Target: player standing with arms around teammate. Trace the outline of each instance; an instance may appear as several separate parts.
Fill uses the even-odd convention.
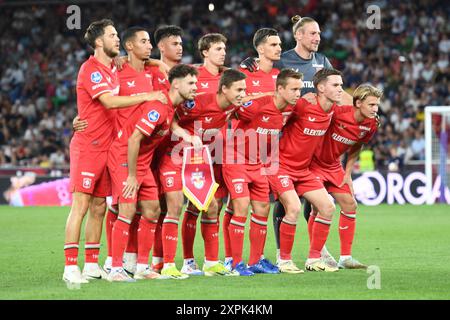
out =
[[[90,125],[85,131],[75,132],[70,144],[70,170],[71,190],[73,194],[73,201],[70,213],[67,219],[65,235],[65,269],[62,279],[69,283],[88,283],[87,278],[96,278],[105,277],[105,273],[98,265],[98,253],[100,245],[101,230],[106,209],[105,197],[111,194],[110,178],[106,166],[107,156],[110,145],[114,136],[114,122],[113,116],[109,109],[122,108],[150,100],[151,96],[147,93],[138,96],[128,97],[119,97],[119,83],[116,67],[112,64],[112,59],[119,54],[119,47],[120,41],[112,21],[105,19],[100,21],[93,22],[88,28],[85,35],[85,39],[94,50],[94,54],[80,68],[77,81],[77,101],[78,113],[81,119],[87,120]],[[83,277],[77,263],[81,224],[89,208],[90,213],[86,226],[86,258]]]
[[[339,268],[326,265],[321,258],[320,252],[327,238],[332,217],[335,207],[328,197],[327,192],[317,177],[310,172],[309,167],[316,148],[320,145],[329,126],[338,101],[341,100],[342,90],[342,77],[339,71],[332,69],[321,69],[314,77],[314,85],[318,93],[315,105],[300,97],[294,108],[292,117],[284,129],[280,140],[279,157],[279,171],[268,177],[273,191],[283,205],[286,212],[280,226],[280,257],[278,264],[280,270],[288,270],[292,273],[301,271],[292,260],[292,250],[298,217],[301,207],[299,196],[302,196],[313,204],[317,209],[318,213],[313,226],[309,257],[305,265],[308,270],[313,270],[337,271]]]
[[[336,109],[330,126],[324,138],[323,144],[317,148],[310,166],[311,173],[320,177],[324,186],[340,206],[339,232],[341,248],[340,258],[338,264],[339,268],[352,269],[365,268],[367,267],[352,257],[352,245],[355,232],[357,204],[353,194],[352,180],[351,175],[354,164],[358,158],[362,145],[368,143],[377,130],[377,122],[376,117],[382,94],[382,91],[368,84],[364,84],[357,87],[353,94],[354,101],[353,106],[342,106]],[[313,209],[308,222],[309,233],[311,236],[316,215]],[[348,154],[345,171],[342,167],[341,157],[344,153]]]

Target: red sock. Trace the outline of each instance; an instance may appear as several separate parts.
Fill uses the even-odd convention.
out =
[[[317,216],[314,223],[312,231],[312,240],[310,245],[309,258],[321,258],[321,251],[327,239],[330,230],[331,220],[330,220]]]
[[[316,216],[317,215],[313,215],[311,211],[311,214],[308,220],[308,233],[310,242],[311,244],[312,238],[312,232],[314,223]]]
[[[347,255],[351,255],[352,249],[352,243],[354,238],[356,222],[356,212],[345,212],[341,210],[340,213],[341,213],[339,223],[339,232],[341,248],[341,256]]]
[[[157,257],[162,258],[163,256],[162,234],[162,226],[166,215],[165,211],[164,213],[162,212],[159,217],[157,226],[156,226],[154,239],[153,248],[153,257]]]
[[[128,240],[129,236],[129,232],[130,226],[132,221],[124,217],[119,214],[112,231],[112,267],[123,267],[123,254],[125,250]]]
[[[252,214],[251,217],[250,230],[249,234],[250,238],[250,255],[248,263],[250,265],[256,264],[260,259],[262,254],[263,254],[265,243],[267,231],[267,222],[268,218],[254,214]]]
[[[182,223],[182,231],[181,229],[182,239],[183,253],[184,259],[194,258],[193,250],[196,231],[197,218],[199,214],[189,210],[185,210],[184,217]]]
[[[137,253],[138,249],[138,231],[141,214],[135,214],[130,226],[129,235],[127,246],[125,250],[125,252],[130,253]]]
[[[65,265],[68,266],[73,265],[77,265],[78,253],[79,247],[78,243],[65,243],[64,247],[65,261]]]
[[[223,217],[222,225],[222,229],[224,241],[224,245],[225,257],[230,257],[232,256],[231,243],[229,233],[229,225],[231,220],[233,216],[233,211],[228,205],[226,209],[225,208],[225,213]]]
[[[174,261],[176,254],[178,239],[178,227],[179,219],[166,216],[163,222],[162,230],[162,234],[163,252],[164,263],[174,263]]]
[[[96,243],[89,242],[85,243],[85,263],[98,263],[98,259],[100,247],[100,243]]]
[[[138,244],[139,242],[138,250],[137,263],[142,264],[148,264],[149,257],[150,251],[152,247],[154,239],[155,231],[157,224],[158,220],[149,220],[141,216],[139,223],[138,234]]]
[[[233,268],[242,261],[243,246],[245,226],[247,216],[241,217],[233,215],[228,228],[230,238],[231,250],[232,248]]]
[[[108,209],[106,217],[106,223],[105,227],[106,231],[107,247],[107,253],[109,257],[112,257],[112,231],[113,227],[118,215],[117,212],[112,211],[108,206]]]
[[[294,223],[290,222],[283,218],[283,219],[280,224],[279,235],[280,233],[280,259],[285,260],[291,260],[292,256],[291,255],[295,237],[296,229],[296,223]]]
[[[218,236],[219,230],[217,222],[219,218],[214,218],[202,217],[201,222],[201,231],[204,242],[205,254],[205,259],[209,261],[218,261],[219,259],[218,255],[219,247],[219,243]]]

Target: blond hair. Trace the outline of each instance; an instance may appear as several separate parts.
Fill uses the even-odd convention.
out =
[[[296,15],[291,18],[291,22],[294,24],[292,29],[294,36],[296,32],[306,24],[309,23],[314,22],[318,23],[312,18],[308,17],[301,17],[300,15]]]
[[[353,104],[355,107],[358,100],[363,101],[369,96],[373,96],[377,98],[381,98],[383,94],[383,91],[369,84],[362,84],[357,87],[353,93]]]

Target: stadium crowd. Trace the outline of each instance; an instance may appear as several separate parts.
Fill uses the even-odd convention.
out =
[[[405,3],[377,1],[381,14],[380,29],[368,29],[366,22],[370,14],[365,11],[370,1],[356,1],[344,4],[338,1],[234,1],[216,1],[215,11],[209,12],[207,2],[193,1],[179,5],[177,0],[160,2],[134,1],[134,7],[129,9],[125,3],[114,2],[115,10],[109,10],[112,1],[97,1],[87,7],[81,6],[81,30],[69,30],[66,24],[68,16],[65,5],[14,6],[2,8],[0,48],[2,59],[0,67],[0,167],[21,166],[60,167],[69,164],[69,143],[72,133],[72,120],[76,114],[76,78],[79,67],[90,53],[81,35],[90,21],[107,17],[115,21],[119,32],[132,25],[140,25],[152,32],[161,24],[175,24],[184,28],[183,45],[183,63],[201,63],[201,58],[196,49],[196,41],[207,32],[220,32],[228,37],[226,66],[236,67],[245,57],[256,55],[251,45],[254,32],[261,27],[272,27],[278,30],[285,50],[295,46],[291,31],[290,17],[296,14],[313,17],[320,23],[322,34],[319,50],[329,58],[334,67],[344,72],[346,89],[350,92],[361,82],[370,82],[386,92],[379,112],[383,126],[369,146],[374,152],[377,167],[382,169],[397,158],[401,168],[411,160],[424,160],[424,107],[428,105],[450,105],[449,82],[450,26],[448,22],[449,8],[441,1],[420,1]],[[157,58],[157,48],[153,52]]]

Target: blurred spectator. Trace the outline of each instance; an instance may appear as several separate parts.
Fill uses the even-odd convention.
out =
[[[412,159],[417,160],[424,160],[425,158],[425,140],[423,135],[420,131],[415,133],[415,138],[413,139],[411,143]]]

